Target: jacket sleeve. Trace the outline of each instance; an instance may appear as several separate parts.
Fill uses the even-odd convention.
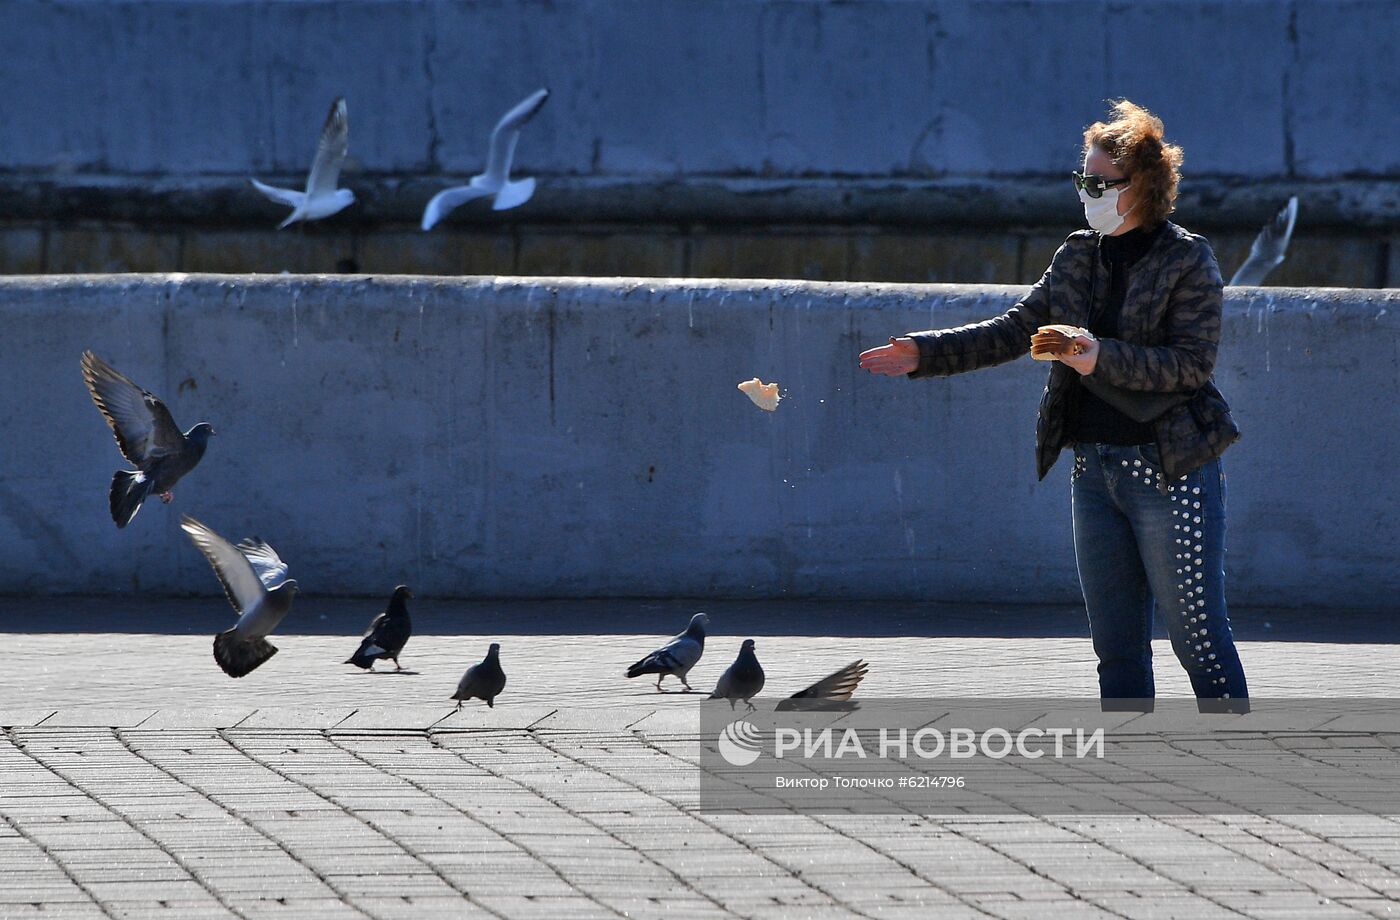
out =
[[[1135,345],[1114,339],[1101,339],[1093,378],[1124,389],[1169,393],[1195,391],[1209,380],[1214,368],[1221,333],[1223,284],[1216,260],[1209,246],[1202,241],[1170,292],[1164,319],[1166,336],[1164,344],[1156,346]]]
[[[1019,302],[1003,314],[984,321],[954,328],[908,333],[919,349],[919,365],[908,377],[948,376],[1008,362],[1030,352],[1030,337],[1038,327],[1054,321],[1050,316],[1051,299],[1061,287],[1069,263],[1076,256],[1067,242],[1059,248],[1043,276]]]

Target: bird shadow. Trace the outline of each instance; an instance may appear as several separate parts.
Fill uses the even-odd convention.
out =
[[[418,676],[421,672],[409,669],[401,670],[369,670],[364,673],[377,676]]]

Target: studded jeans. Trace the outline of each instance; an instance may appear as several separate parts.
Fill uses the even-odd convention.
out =
[[[1075,445],[1075,461],[1071,477],[1075,552],[1098,668],[1101,696],[1107,700],[1145,700],[1156,695],[1150,652],[1154,609],[1163,617],[1174,652],[1188,675],[1198,700],[1221,701],[1201,708],[1246,709],[1248,696],[1243,669],[1232,637],[1224,593],[1225,479],[1219,458],[1169,484],[1165,494],[1158,488],[1161,476],[1155,445],[1127,446],[1082,443]]]

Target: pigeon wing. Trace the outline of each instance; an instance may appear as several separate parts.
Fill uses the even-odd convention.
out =
[[[1228,283],[1232,286],[1261,284],[1272,270],[1284,260],[1296,220],[1298,200],[1295,195],[1261,231],[1252,244],[1250,255]]]
[[[245,558],[262,585],[268,591],[273,591],[288,579],[289,568],[272,547],[259,537],[254,537],[240,542],[236,548]]]
[[[315,156],[308,178],[306,194],[310,195],[331,193],[335,191],[343,164],[348,152],[348,114],[344,97],[334,100],[322,129]]]
[[[250,183],[262,194],[273,202],[297,209],[304,203],[307,195],[303,192],[267,185],[254,178],[250,178]]]
[[[241,615],[264,597],[267,591],[246,555],[240,549],[194,518],[184,515],[180,525],[198,549],[203,553],[218,577],[232,606]]]
[[[848,701],[868,671],[868,665],[862,660],[858,660],[792,695],[789,699],[796,700],[817,700]]]
[[[164,402],[117,371],[89,350],[84,352],[81,364],[84,379],[93,400],[107,421],[123,455],[138,468],[147,469],[154,459],[181,454],[186,441]]]
[[[504,115],[492,131],[486,174],[502,181],[508,176],[520,130],[543,106],[549,96],[548,89],[540,89],[523,100]]]

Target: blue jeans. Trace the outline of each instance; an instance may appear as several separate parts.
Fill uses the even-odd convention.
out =
[[[1226,704],[1225,700],[1248,700],[1246,681],[1229,625],[1224,592],[1225,478],[1219,458],[1168,484],[1166,495],[1157,488],[1162,476],[1156,445],[1126,446],[1077,443],[1071,480],[1076,559],[1098,666],[1101,698],[1119,700],[1145,700],[1156,695],[1150,652],[1154,609],[1162,614],[1175,654],[1188,675],[1198,700],[1219,700],[1214,708],[1246,709],[1247,703]]]

